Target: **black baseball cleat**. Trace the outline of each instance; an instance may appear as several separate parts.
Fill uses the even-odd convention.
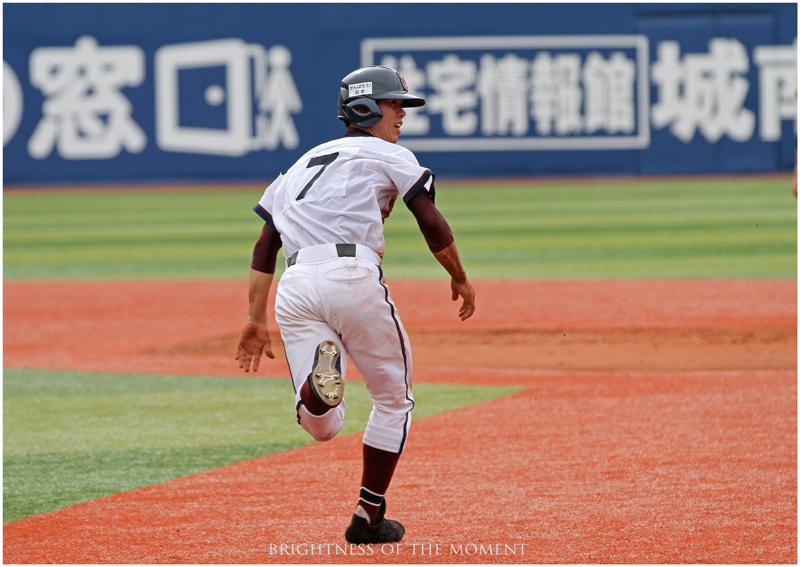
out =
[[[384,501],[381,505],[378,523],[373,525],[360,516],[354,514],[348,527],[345,532],[345,538],[348,543],[360,545],[361,544],[392,543],[400,541],[404,535],[405,531],[404,526],[398,521],[384,518],[384,515],[386,506]]]
[[[312,391],[321,403],[332,408],[338,406],[344,395],[344,382],[341,375],[341,349],[335,341],[326,340],[321,343],[316,350],[313,369],[307,380]]]

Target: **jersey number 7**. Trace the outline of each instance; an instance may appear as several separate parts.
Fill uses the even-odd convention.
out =
[[[336,152],[331,154],[315,157],[310,160],[307,166],[307,168],[322,166],[321,168],[306,185],[296,198],[297,201],[303,199],[313,185],[331,163],[338,157],[339,153]]]

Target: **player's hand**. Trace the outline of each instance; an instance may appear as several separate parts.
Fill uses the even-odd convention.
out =
[[[458,283],[455,279],[451,279],[452,300],[456,301],[460,296],[463,300],[459,310],[459,316],[462,321],[470,317],[475,312],[475,290],[467,279],[462,283]]]
[[[271,348],[271,341],[268,329],[266,323],[260,323],[248,321],[242,329],[236,351],[235,358],[239,363],[239,367],[249,372],[251,364],[254,372],[256,372],[259,366],[262,353],[266,354],[268,358],[274,359],[275,357]]]

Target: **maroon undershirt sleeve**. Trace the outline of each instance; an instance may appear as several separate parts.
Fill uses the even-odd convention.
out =
[[[275,274],[277,254],[282,245],[281,235],[268,223],[265,223],[254,248],[251,263],[251,268],[257,271],[269,274]]]
[[[439,252],[451,244],[454,240],[452,232],[448,224],[442,215],[435,206],[429,194],[426,190],[421,190],[406,204],[416,219],[423,235],[432,253]]]

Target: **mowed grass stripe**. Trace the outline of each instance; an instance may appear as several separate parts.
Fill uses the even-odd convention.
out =
[[[293,389],[288,379],[228,378],[70,372],[4,368],[4,523],[91,499],[156,483],[236,462],[302,446],[313,441],[296,423]],[[518,388],[417,384],[414,388],[416,407],[412,416],[416,419],[515,393]],[[341,435],[363,431],[372,405],[362,382],[352,382],[347,385],[348,412]]]
[[[504,204],[495,200],[489,187],[475,188],[474,205],[489,213],[474,219],[462,201],[448,216],[455,231],[466,232],[458,242],[466,263],[477,267],[472,271],[478,277],[491,277],[491,273],[513,271],[516,277],[791,277],[796,275],[796,202],[790,192],[788,182],[777,179],[755,179],[736,181],[728,179],[673,182],[622,183],[616,186],[590,184],[581,188],[538,188],[536,203],[528,200],[524,189],[510,188],[502,197],[519,203],[517,209],[504,215],[505,221],[497,225],[494,212],[500,212]]]
[[[278,380],[254,378],[250,379],[237,379],[201,376],[195,376],[190,379],[182,375],[163,375],[112,373],[92,373],[73,371],[30,370],[26,369],[6,368],[4,372],[3,393],[4,399],[23,397],[77,396],[86,395],[150,393],[181,391],[204,391],[222,389],[252,389],[281,388],[285,385]]]
[[[797,204],[788,177],[750,177],[713,179],[586,182],[501,186],[490,183],[438,183],[437,202],[452,228],[467,269],[473,278],[797,277]],[[254,186],[252,190],[139,192],[120,190],[104,193],[5,194],[4,202],[4,266],[6,279],[101,278],[247,278],[252,247],[262,223],[251,210],[264,188]],[[430,254],[413,216],[400,204],[387,222],[384,269],[389,277],[446,278],[446,273]]]
[[[4,196],[5,245],[4,264],[6,278],[59,279],[113,278],[142,279],[165,277],[246,277],[249,267],[249,257],[262,222],[251,210],[264,188],[255,188],[251,191],[151,191],[71,192],[26,195],[22,192]]]

